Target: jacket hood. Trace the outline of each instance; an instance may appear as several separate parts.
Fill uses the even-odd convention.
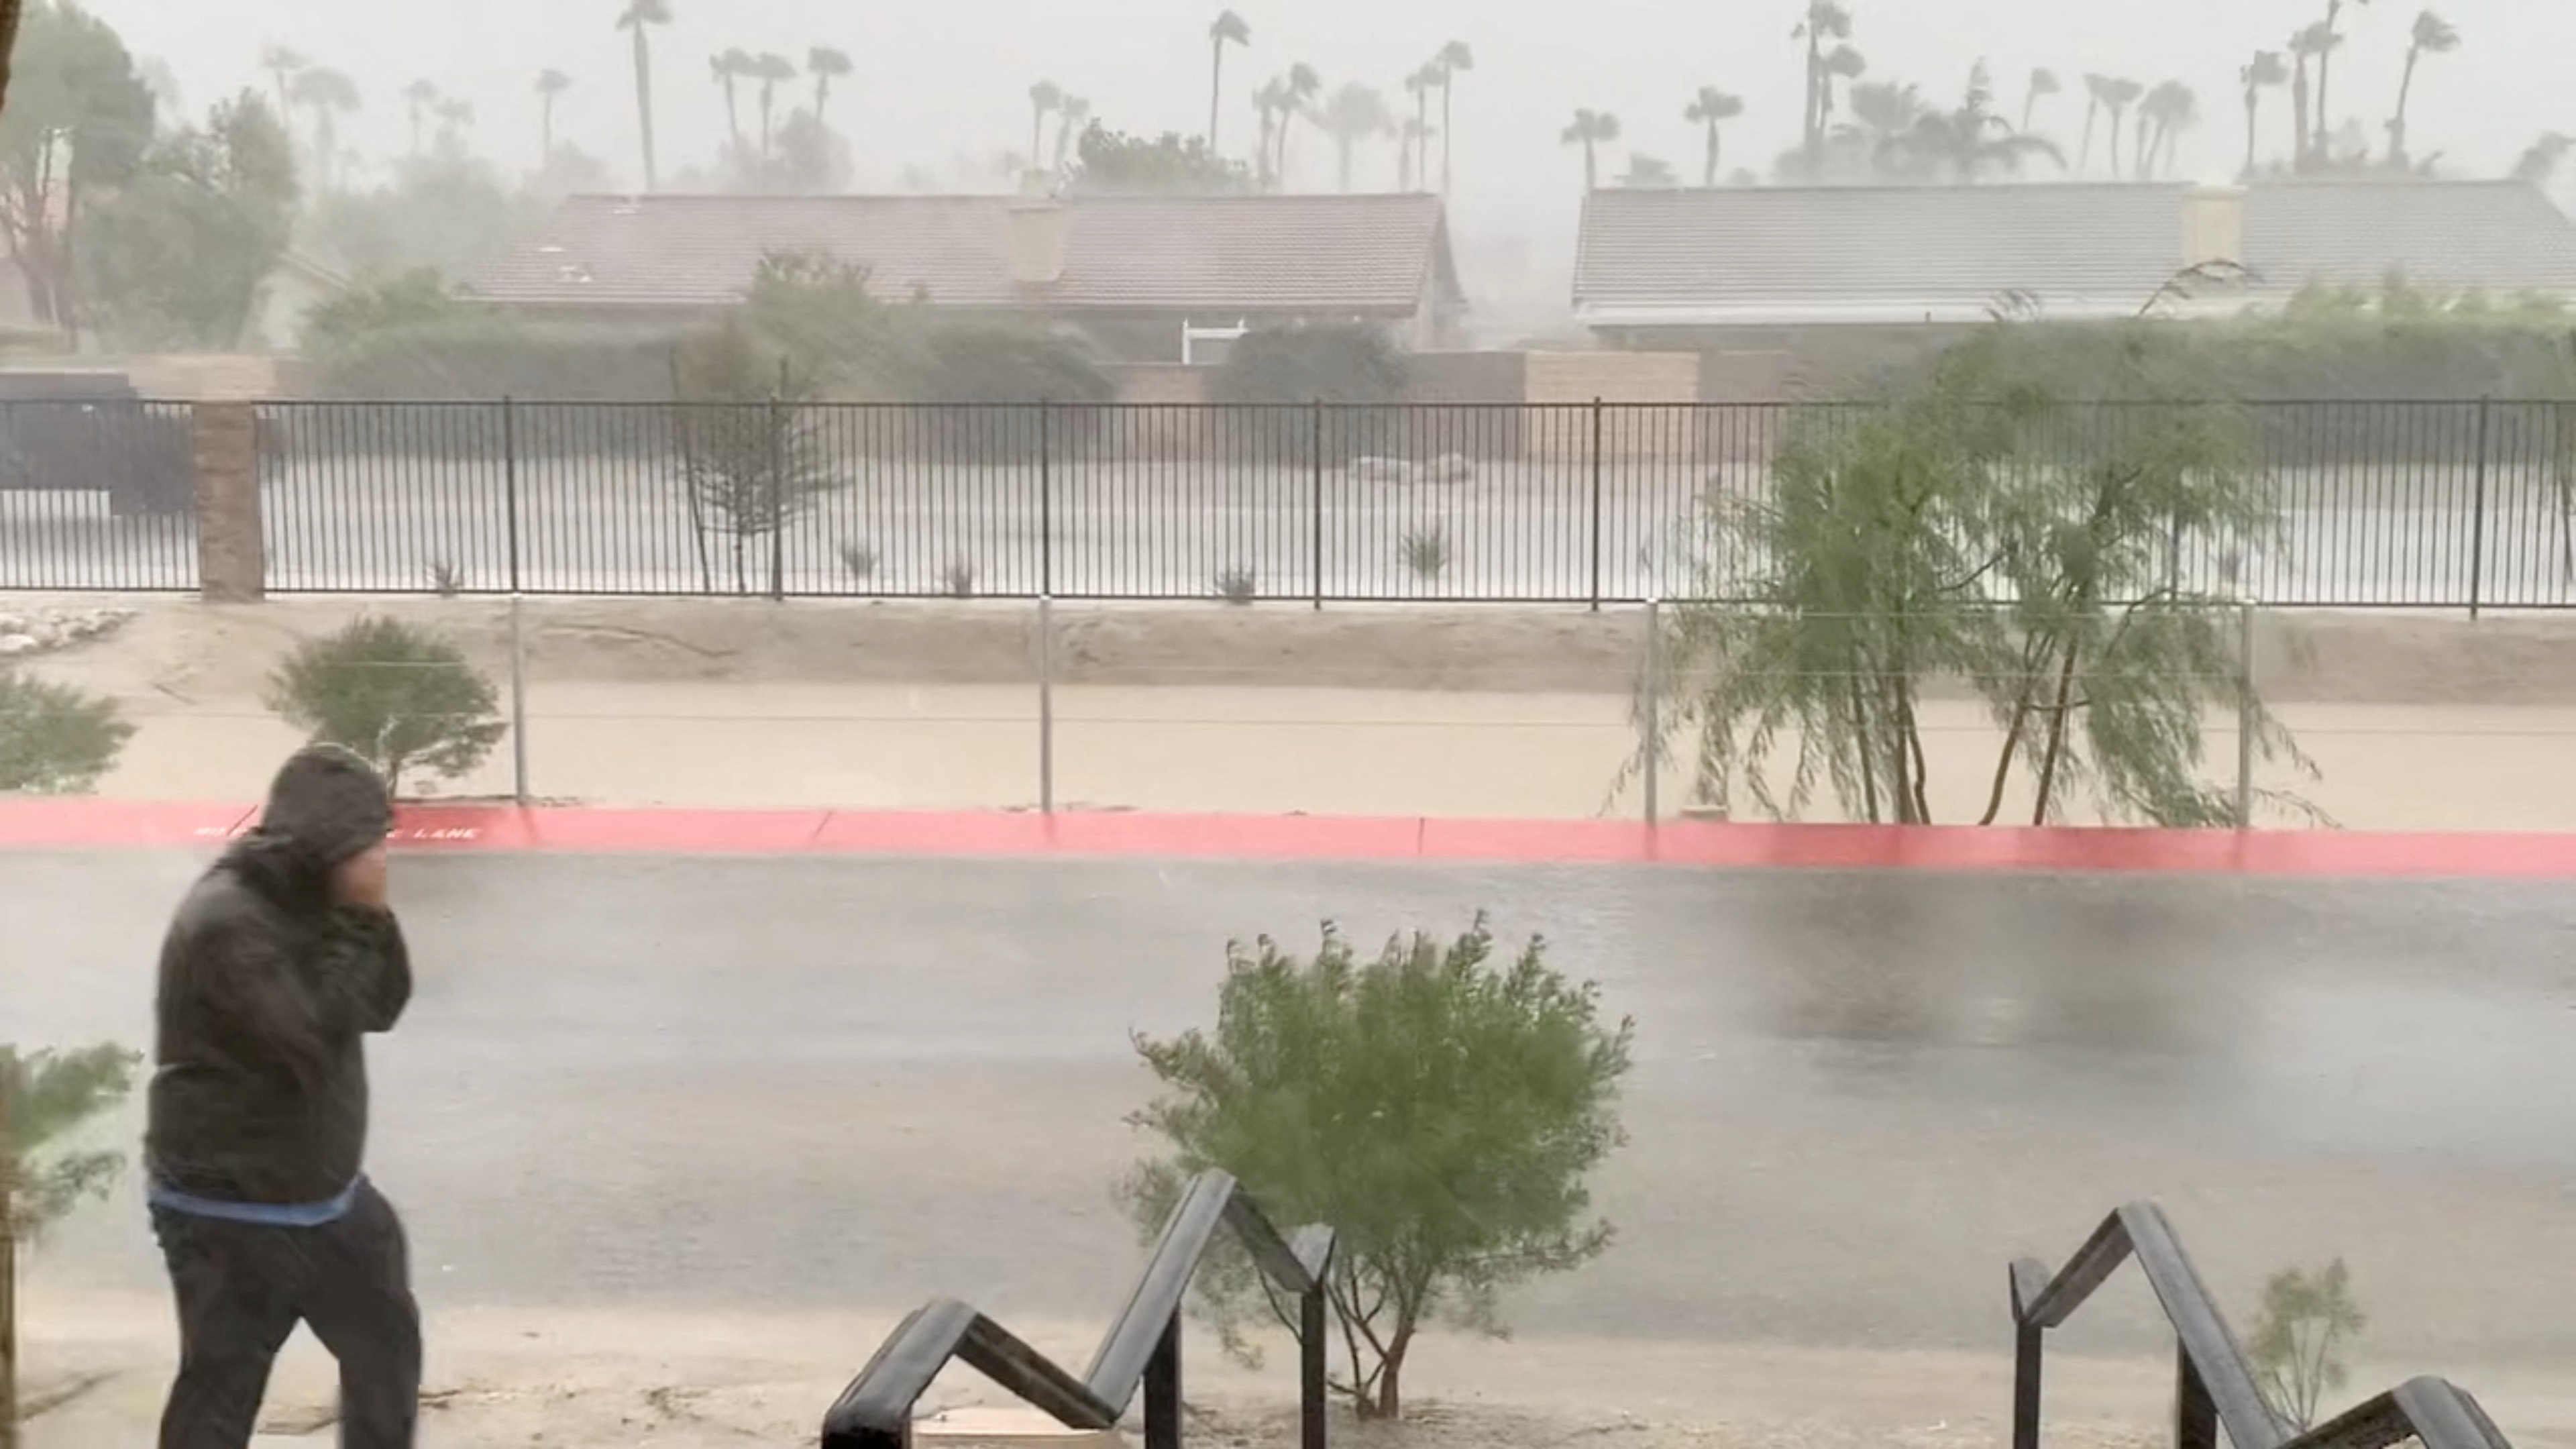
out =
[[[277,773],[260,818],[258,834],[309,866],[329,869],[383,841],[392,823],[389,795],[383,778],[361,757],[342,746],[322,744],[300,749]]]

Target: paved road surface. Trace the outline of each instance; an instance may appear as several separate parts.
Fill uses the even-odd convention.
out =
[[[2269,1270],[2345,1254],[2373,1319],[2373,1355],[2421,1369],[2576,1355],[2562,1267],[2576,1257],[2576,893],[2563,886],[1179,864],[491,858],[406,859],[397,888],[422,964],[417,1009],[377,1053],[377,1176],[410,1211],[425,1293],[434,1303],[900,1306],[945,1291],[1031,1315],[1105,1314],[1135,1251],[1108,1187],[1137,1145],[1119,1120],[1147,1091],[1126,1033],[1180,1029],[1206,1012],[1228,936],[1268,931],[1303,940],[1329,914],[1365,938],[1408,923],[1454,926],[1486,904],[1508,934],[1540,929],[1641,1028],[1627,1148],[1599,1186],[1622,1236],[1609,1257],[1512,1304],[1523,1330],[1911,1347],[1997,1343],[2009,1254],[2063,1255],[2121,1198],[2161,1197],[2216,1287],[2243,1313]],[[159,921],[194,867],[184,856],[0,855],[11,947],[0,955],[0,1024],[20,1041],[143,1040]],[[150,1289],[156,1269],[131,1191],[63,1232],[39,1267],[65,1284]],[[2131,1282],[2076,1341],[2102,1348],[2151,1345],[2144,1291]]]

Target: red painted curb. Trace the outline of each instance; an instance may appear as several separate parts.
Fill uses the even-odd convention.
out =
[[[434,851],[654,854],[820,854],[950,857],[1116,857],[1667,865],[1749,869],[1767,868],[2576,879],[2576,834],[2277,832],[1806,825],[1683,822],[1651,827],[1632,822],[1073,813],[1051,816],[1005,812],[673,811],[423,804],[402,809],[394,840],[405,848]],[[0,850],[203,848],[248,827],[253,807],[76,800],[0,801]]]

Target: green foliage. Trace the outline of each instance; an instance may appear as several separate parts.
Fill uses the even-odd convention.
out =
[[[1214,153],[1204,136],[1167,132],[1150,139],[1108,129],[1095,120],[1082,133],[1078,147],[1078,164],[1071,181],[1076,190],[1093,194],[1219,195],[1249,193],[1255,189],[1255,178],[1247,166]]]
[[[452,325],[473,317],[472,309],[454,295],[443,276],[432,268],[412,268],[394,274],[364,281],[316,304],[306,315],[303,346],[307,353],[327,360],[357,353],[381,337],[410,330]]]
[[[677,400],[671,411],[672,442],[689,507],[704,587],[713,588],[716,560],[710,541],[724,544],[734,590],[749,591],[756,573],[767,577],[770,593],[784,586],[772,567],[776,557],[755,558],[752,542],[777,535],[847,483],[830,468],[813,426],[810,377],[762,342],[744,322],[733,318],[715,331],[681,346],[673,361]]]
[[[1213,1168],[1232,1173],[1278,1223],[1326,1222],[1340,1235],[1328,1289],[1343,1332],[1349,1368],[1334,1387],[1372,1417],[1400,1414],[1402,1366],[1417,1331],[1434,1316],[1480,1331],[1499,1332],[1496,1297],[1505,1286],[1578,1266],[1606,1249],[1612,1229],[1592,1216],[1585,1178],[1624,1139],[1615,1114],[1617,1089],[1630,1064],[1632,1023],[1603,1024],[1594,986],[1573,984],[1546,965],[1541,940],[1501,962],[1483,917],[1452,942],[1422,934],[1392,939],[1374,959],[1362,960],[1329,923],[1313,958],[1301,960],[1267,939],[1231,947],[1215,1029],[1135,1043],[1164,1093],[1131,1121],[1161,1139],[1168,1153],[1139,1166],[1122,1189],[1139,1225],[1151,1232],[1190,1175]],[[1200,1287],[1233,1349],[1246,1352],[1245,1325],[1262,1304],[1279,1313],[1247,1259],[1220,1255],[1201,1274]]]
[[[0,1189],[0,1238],[29,1240],[85,1199],[102,1196],[122,1166],[122,1155],[111,1151],[65,1151],[62,1143],[90,1120],[118,1106],[129,1093],[140,1054],[111,1044],[67,1052],[41,1050],[23,1055],[13,1044],[0,1045]]]
[[[1236,425],[1253,430],[1260,450],[1293,462],[1314,462],[1319,441],[1325,461],[1340,464],[1362,456],[1400,456],[1406,448],[1403,403],[1409,383],[1409,359],[1383,328],[1367,323],[1321,323],[1258,328],[1235,342],[1209,383],[1212,401],[1252,409],[1235,417]],[[1305,409],[1286,405],[1328,403],[1320,421]]]
[[[1935,679],[1967,680],[2005,734],[1980,823],[1997,820],[2016,770],[2033,780],[2035,825],[2062,818],[2069,790],[2087,785],[2104,815],[2176,827],[2233,823],[2233,797],[2198,778],[2204,707],[2222,703],[2254,721],[2260,754],[2310,766],[2255,694],[2235,658],[2233,602],[2183,588],[2172,564],[2180,543],[2199,539],[2242,550],[2278,535],[2277,513],[2254,463],[2250,426],[2241,408],[2195,402],[2198,380],[2165,345],[2172,334],[2142,322],[2126,332],[2117,356],[2078,392],[2008,324],[1948,353],[1921,386],[1877,404],[1827,409],[1803,419],[1772,465],[1772,487],[1749,494],[1713,489],[1705,504],[1699,597],[1738,601],[1678,607],[1669,651],[1675,675],[1655,737],[1695,736],[1699,797],[1725,807],[1739,787],[1774,816],[1796,817],[1823,782],[1855,819],[1926,824],[1932,817],[1921,702]],[[1767,770],[1786,733],[1796,736],[1789,789],[1777,792]]]
[[[541,194],[506,182],[492,163],[451,146],[442,146],[428,154],[399,161],[391,184],[363,191],[333,190],[316,197],[308,216],[305,240],[320,254],[330,257],[360,276],[387,276],[425,267],[451,277],[469,275],[483,263],[536,234],[544,220],[545,201]]]
[[[135,177],[96,204],[83,223],[82,268],[106,330],[119,345],[137,348],[233,348],[245,344],[256,307],[290,242],[298,196],[294,154],[287,131],[264,98],[252,90],[213,108],[203,127],[183,127],[152,146]]]
[[[2246,1347],[2263,1391],[2275,1412],[2302,1432],[2314,1426],[2323,1397],[2347,1384],[2350,1371],[2345,1356],[2368,1322],[2352,1294],[2348,1268],[2340,1258],[2314,1273],[2294,1268],[2274,1274],[2266,1283],[2262,1303]]]
[[[37,321],[69,326],[82,203],[92,191],[123,185],[135,176],[154,141],[156,102],[119,35],[104,22],[65,0],[29,0],[22,10],[5,111],[0,113],[0,227],[22,271]]]
[[[783,351],[796,369],[816,378],[823,388],[869,396],[882,395],[887,377],[902,371],[906,322],[869,291],[870,269],[817,252],[781,251],[763,256],[747,294],[744,315],[758,336]]]
[[[314,741],[345,745],[370,761],[398,794],[406,773],[417,767],[451,780],[477,767],[506,732],[492,682],[473,668],[455,644],[436,633],[390,619],[365,615],[333,634],[301,642],[269,677],[265,704]]]
[[[51,795],[88,793],[112,768],[136,729],[122,717],[114,700],[36,678],[13,669],[0,669],[0,793]]]

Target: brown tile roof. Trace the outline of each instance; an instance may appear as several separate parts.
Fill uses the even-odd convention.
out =
[[[1961,186],[1845,186],[1599,191],[1585,204],[1575,287],[1578,315],[1595,325],[1695,324],[1975,319],[2008,293],[2028,294],[2053,316],[2121,315],[2136,311],[2180,266],[2182,185],[2060,182]],[[2392,270],[2421,285],[2576,295],[2576,227],[2536,188],[2519,182],[2361,181],[2259,183],[2244,193],[2243,261],[2258,280],[2228,306],[2277,302],[2307,283],[2377,287]]]
[[[1023,290],[1010,277],[1009,197],[576,197],[561,205],[542,236],[482,271],[469,285],[479,297],[501,304],[593,307],[722,305],[738,298],[764,255],[777,251],[821,252],[873,268],[872,286],[890,301],[925,295],[932,303],[961,306],[1041,305],[1066,310],[1412,313],[1429,282],[1454,298],[1456,285],[1441,201],[1429,195],[1070,198],[1064,272],[1053,286]]]

